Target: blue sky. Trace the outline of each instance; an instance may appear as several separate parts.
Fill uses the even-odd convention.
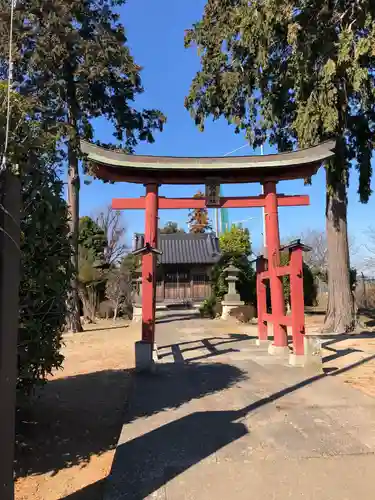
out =
[[[121,8],[122,21],[126,28],[130,46],[136,62],[144,68],[141,74],[145,92],[134,105],[139,108],[159,108],[166,114],[168,122],[163,133],[157,135],[155,144],[139,144],[136,153],[141,154],[181,156],[221,156],[246,144],[244,136],[234,135],[234,130],[223,121],[208,122],[204,133],[199,132],[189,114],[184,107],[184,98],[187,94],[191,81],[199,67],[199,59],[195,49],[184,49],[184,30],[200,19],[206,0],[179,1],[173,0],[129,0],[128,4]],[[324,229],[324,209],[325,205],[324,172],[322,168],[314,178],[312,186],[304,186],[302,181],[281,182],[278,186],[278,192],[293,194],[309,194],[311,201],[310,207],[280,208],[280,231],[282,239],[302,233],[306,229]],[[84,185],[81,192],[81,215],[93,215],[101,208],[111,203],[112,197],[136,197],[144,194],[144,187],[125,183],[110,185],[95,181],[88,186]],[[372,216],[375,212],[375,197],[366,205],[359,204],[357,192],[358,178],[353,169],[349,195],[349,234],[354,236],[356,245],[363,249],[356,255],[357,260],[364,251],[366,237],[364,233],[370,224]],[[244,225],[250,229],[254,248],[259,248],[262,240],[261,209],[231,209],[229,213],[230,222],[234,222],[250,218]],[[129,241],[132,233],[143,229],[144,215],[142,211],[125,211],[124,215]],[[255,184],[223,185],[223,195],[255,195],[261,192],[260,185]],[[160,195],[169,196],[193,196],[198,186],[162,186]],[[187,211],[160,211],[160,225],[171,219],[186,228]],[[104,121],[99,121],[96,127],[96,139],[111,141],[111,130]],[[237,154],[260,154],[247,147],[240,150]],[[274,152],[265,148],[265,153]]]

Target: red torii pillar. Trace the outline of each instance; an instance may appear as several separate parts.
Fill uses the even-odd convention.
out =
[[[280,247],[278,220],[278,206],[304,206],[309,205],[309,197],[304,195],[290,195],[276,194],[276,182],[264,182],[264,194],[258,196],[238,197],[220,197],[219,208],[238,208],[265,207],[265,220],[271,289],[271,296],[274,336],[274,342],[273,346],[276,350],[287,348],[287,339],[286,330],[281,322],[285,314],[284,307],[283,288],[277,270],[280,259],[279,251]],[[207,198],[167,198],[158,196],[158,185],[154,182],[146,183],[146,196],[140,198],[112,199],[112,206],[114,210],[133,209],[145,209],[145,245],[150,249],[157,250],[157,233],[158,209],[198,209],[207,207]],[[153,366],[152,356],[155,338],[156,284],[156,253],[151,251],[145,251],[142,256],[142,340],[138,347],[141,369]]]
[[[274,340],[270,352],[275,353],[286,351],[288,346],[287,335],[287,330],[285,326],[280,323],[285,314],[285,306],[282,281],[277,274],[277,269],[280,264],[280,243],[278,213],[278,206],[275,182],[267,182],[264,184],[265,204],[265,225],[268,267],[270,279],[271,302],[272,314],[274,320],[273,327]]]
[[[156,298],[156,254],[152,252],[147,252],[142,257],[142,341],[153,345],[155,337],[155,320]],[[158,184],[146,184],[145,211],[145,245],[149,245],[153,249],[157,249],[158,213]]]

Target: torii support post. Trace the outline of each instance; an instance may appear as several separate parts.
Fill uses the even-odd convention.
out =
[[[154,364],[155,321],[156,311],[156,253],[153,251],[149,251],[142,254],[142,338],[141,342],[136,343],[136,369],[139,371],[152,371]],[[158,184],[151,183],[146,185],[146,193],[144,205],[145,211],[145,245],[153,249],[157,249],[158,210]]]
[[[310,349],[306,349],[305,323],[304,310],[303,264],[303,252],[311,251],[311,248],[301,243],[299,239],[284,248],[289,250],[290,259],[289,260],[290,292],[292,325],[293,351],[290,357],[290,364],[297,366],[304,366],[312,362],[316,363],[318,358],[309,354]]]
[[[265,316],[267,312],[267,304],[266,285],[262,277],[262,273],[266,271],[266,260],[263,256],[259,256],[256,261],[256,272],[257,304],[258,328],[258,335],[257,344],[260,345],[264,343],[268,343],[268,330],[267,323],[265,319]]]
[[[7,169],[0,176],[0,289],[0,496],[1,500],[13,500],[14,496],[13,471],[15,428],[16,386],[17,376],[17,351],[19,303],[20,252],[19,248],[20,236],[20,178]]]
[[[288,352],[287,331],[286,326],[282,324],[283,319],[285,316],[285,306],[283,292],[283,287],[281,279],[278,275],[277,269],[280,264],[280,244],[278,214],[278,199],[276,191],[276,182],[264,182],[265,208],[265,225],[268,265],[268,269],[270,282],[271,300],[271,306],[273,322],[273,332],[274,338],[273,342],[270,346],[269,352],[273,354],[283,354]]]
[[[304,356],[304,336],[305,332],[304,315],[304,298],[303,275],[303,263],[302,246],[296,246],[290,250],[290,293],[292,320],[293,355],[297,356]]]

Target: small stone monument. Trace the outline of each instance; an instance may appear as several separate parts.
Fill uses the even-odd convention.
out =
[[[225,320],[229,318],[231,310],[235,308],[244,304],[236,290],[236,283],[239,279],[238,276],[241,271],[232,264],[234,263],[230,263],[228,267],[224,271],[227,275],[226,280],[228,283],[228,293],[224,296],[224,300],[222,302],[222,314],[221,318]]]
[[[133,315],[132,322],[134,323],[138,323],[142,321],[142,277],[140,276],[134,280],[135,286],[135,290],[133,298]]]

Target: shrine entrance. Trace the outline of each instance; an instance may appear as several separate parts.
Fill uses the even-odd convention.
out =
[[[291,326],[293,343],[289,361],[295,365],[303,365],[305,361],[304,338],[305,333],[302,258],[302,252],[307,249],[299,241],[280,249],[278,207],[309,206],[309,197],[304,195],[285,195],[276,192],[277,181],[309,178],[315,174],[324,161],[334,156],[335,143],[330,141],[314,147],[293,152],[260,156],[183,158],[130,155],[102,148],[82,140],[81,149],[95,169],[97,177],[106,181],[142,183],[145,187],[145,197],[113,199],[112,206],[115,210],[136,209],[145,210],[145,246],[134,253],[142,256],[142,341],[136,344],[136,367],[140,370],[152,370],[154,362],[156,294],[156,263],[159,252],[157,239],[158,225],[158,211],[165,209],[238,208],[264,207],[266,242],[266,253],[257,259],[257,263],[258,343],[268,342],[268,322],[273,326],[273,341],[268,349],[271,354],[289,352],[287,326]],[[161,184],[206,184],[206,194],[204,198],[168,198],[159,196],[158,191]],[[220,197],[220,185],[227,183],[256,183],[263,185],[263,193],[257,196],[239,197]],[[291,303],[291,313],[286,315],[283,292],[282,276],[290,275]],[[280,267],[280,250],[290,252],[289,266]],[[271,300],[271,313],[267,313],[266,296],[266,284],[269,280]]]

